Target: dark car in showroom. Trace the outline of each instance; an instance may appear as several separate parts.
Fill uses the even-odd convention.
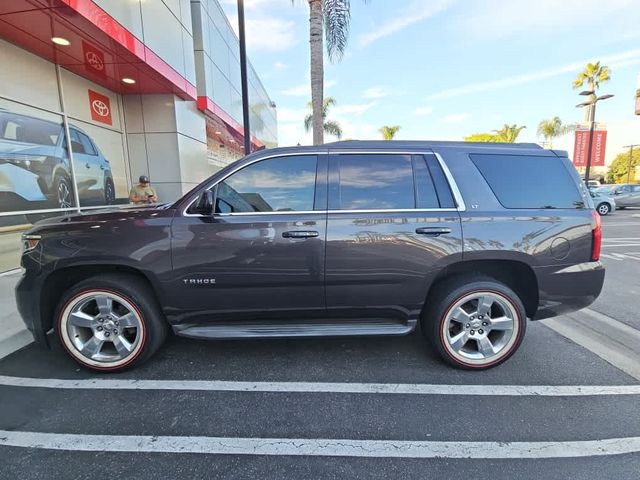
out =
[[[189,338],[220,339],[361,335],[403,335],[419,329],[445,361],[459,368],[478,370],[496,366],[514,354],[522,341],[528,321],[561,315],[590,305],[601,293],[605,271],[600,261],[601,223],[588,191],[564,152],[543,149],[537,145],[407,141],[348,141],[309,147],[278,148],[256,152],[222,169],[173,204],[73,215],[41,221],[23,236],[23,276],[16,288],[17,307],[37,342],[48,345],[52,329],[69,355],[86,368],[115,372],[142,363],[160,347],[169,331]]]
[[[53,208],[68,208],[74,206],[73,182],[66,138],[62,124],[0,109],[0,196],[3,200],[5,211],[18,210],[27,210],[44,207]],[[109,162],[104,156],[91,138],[77,126],[69,125],[70,144],[73,154],[75,175],[79,198],[82,205],[101,204],[113,204],[115,199],[114,183]]]

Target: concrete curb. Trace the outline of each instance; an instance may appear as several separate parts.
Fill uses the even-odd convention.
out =
[[[11,233],[23,231],[28,229],[33,225],[31,224],[22,224],[18,225],[15,225],[0,227],[0,234],[7,233]]]
[[[30,332],[25,328],[4,339],[0,340],[0,359],[5,357],[31,343],[34,341],[32,336]]]

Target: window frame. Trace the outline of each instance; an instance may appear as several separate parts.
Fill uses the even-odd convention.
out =
[[[383,213],[406,212],[466,212],[466,205],[458,186],[450,170],[440,154],[432,150],[420,149],[413,150],[361,149],[330,149],[328,150],[318,150],[280,153],[257,158],[245,164],[239,165],[231,170],[222,177],[213,181],[204,188],[196,191],[181,212],[183,217],[218,218],[232,216],[284,215],[330,213]],[[427,155],[433,155],[441,169],[450,190],[455,207],[399,209],[340,210],[330,209],[328,201],[336,184],[331,176],[336,173],[334,169],[329,169],[331,156],[346,155],[381,154],[416,155],[423,156],[425,161]],[[189,213],[189,209],[196,203],[202,191],[215,189],[218,184],[238,171],[258,162],[281,157],[301,156],[303,155],[312,155],[317,157],[316,188],[314,210],[310,211],[253,212],[217,213],[210,215],[205,215],[198,213]],[[318,199],[324,202],[324,209],[318,204]]]

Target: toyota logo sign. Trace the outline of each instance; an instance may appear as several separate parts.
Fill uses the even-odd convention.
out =
[[[110,112],[109,107],[102,101],[97,99],[92,102],[92,108],[95,113],[102,117],[103,117],[107,116]]]
[[[110,101],[108,97],[92,90],[88,90],[90,108],[90,112],[92,120],[110,125],[112,125],[112,119],[111,114]]]
[[[96,70],[102,71],[104,69],[104,65],[103,61],[96,52],[92,51],[87,51],[85,55],[88,64]]]

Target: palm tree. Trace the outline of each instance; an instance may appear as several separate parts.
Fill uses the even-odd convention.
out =
[[[327,51],[330,61],[340,60],[346,47],[349,34],[350,14],[350,0],[308,0],[310,15],[310,66],[312,117],[311,124],[313,128],[313,144],[317,145],[323,143],[323,133],[326,129],[323,114],[324,85],[323,44],[326,36]],[[293,4],[297,0],[291,0]]]
[[[496,142],[514,143],[522,130],[526,128],[526,126],[519,126],[515,124],[511,125],[506,124],[499,130],[493,130],[496,137]]]
[[[327,120],[329,107],[336,105],[336,100],[332,97],[326,97],[323,102],[321,112],[322,128],[321,132],[336,136],[339,140],[342,135],[342,129],[338,122],[330,120]],[[315,116],[311,113],[305,117],[304,124],[306,132],[310,131],[314,123]],[[313,106],[312,102],[308,102],[308,107],[313,110]]]
[[[399,125],[391,126],[387,126],[385,125],[379,129],[379,131],[383,137],[384,140],[393,140],[396,134],[401,128]]]
[[[559,117],[555,116],[550,120],[543,120],[538,124],[537,135],[544,138],[548,148],[553,149],[552,141],[556,138],[564,135],[576,129],[574,125],[563,125]]]
[[[595,102],[596,95],[595,93],[601,83],[607,83],[610,79],[610,70],[608,66],[603,65],[601,66],[600,61],[593,63],[587,63],[583,71],[578,74],[572,85],[574,89],[582,88],[586,82],[588,91],[595,92],[589,96],[589,102]],[[589,121],[591,106],[585,109],[585,121]]]

